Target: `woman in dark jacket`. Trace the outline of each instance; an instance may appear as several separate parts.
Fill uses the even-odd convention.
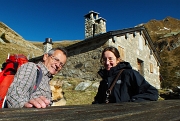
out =
[[[97,94],[96,95],[92,104],[103,103],[111,103],[130,102],[151,101],[156,101],[158,98],[158,93],[157,89],[148,83],[140,73],[135,70],[132,69],[131,65],[127,62],[121,62],[120,57],[120,55],[118,51],[115,47],[108,47],[103,50],[101,58],[101,63],[104,65],[105,69],[98,70],[98,74],[102,77],[102,81],[100,83]],[[109,96],[106,95],[110,93],[106,91],[110,88],[110,87],[114,80],[118,74],[122,69],[123,69],[122,73],[121,73],[112,89],[112,90]]]

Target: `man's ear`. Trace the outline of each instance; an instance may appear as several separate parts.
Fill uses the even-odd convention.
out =
[[[43,61],[47,60],[47,59],[49,55],[46,53],[45,55],[44,53],[43,60]]]

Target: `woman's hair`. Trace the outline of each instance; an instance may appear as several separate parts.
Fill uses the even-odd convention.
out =
[[[67,52],[64,48],[60,47],[56,47],[58,48],[54,48],[50,50],[49,50],[47,54],[50,56],[53,55],[56,50],[58,50],[62,51],[65,56],[67,57]]]
[[[118,49],[112,46],[111,46],[104,48],[104,49],[101,56],[100,62],[103,63],[103,56],[106,51],[110,51],[115,55],[117,59],[120,58],[120,55],[118,50],[116,50]]]

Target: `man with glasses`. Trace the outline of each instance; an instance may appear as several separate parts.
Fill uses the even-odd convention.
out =
[[[7,97],[7,102],[8,108],[20,108],[24,107],[29,108],[35,107],[36,108],[46,108],[46,107],[51,105],[52,104],[51,93],[49,82],[53,77],[53,75],[57,74],[62,68],[65,64],[67,59],[67,52],[63,48],[57,48],[51,49],[49,52],[44,54],[42,61],[41,61],[37,64],[30,62],[27,63],[21,66],[18,70],[10,87],[8,90]],[[34,87],[36,83],[38,75],[37,70],[41,69],[42,74],[42,78],[39,85],[36,89],[34,92]]]

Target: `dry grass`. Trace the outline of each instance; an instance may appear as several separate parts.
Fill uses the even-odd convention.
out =
[[[68,90],[65,89],[65,91],[64,89],[65,95],[67,102],[66,106],[67,105],[81,105],[88,104],[92,104],[92,103],[94,99],[95,94],[96,96],[96,92],[92,91],[82,91]]]
[[[43,52],[32,49],[28,49],[24,47],[17,45],[18,44],[8,43],[4,44],[0,43],[0,66],[1,68],[1,64],[4,63],[7,58],[9,52],[9,54],[23,54],[27,56],[30,54],[31,58],[34,53],[34,56],[39,56],[43,54]]]
[[[4,63],[7,58],[9,52],[9,54],[23,54],[27,56],[30,54],[31,57],[32,55],[33,53],[35,57],[38,56],[39,56],[43,54],[43,52],[32,49],[27,49],[26,47],[20,46],[16,44],[12,43],[7,43],[3,44],[0,42],[0,69],[2,65],[1,64]],[[53,48],[56,47],[60,46],[65,47],[72,44],[79,42],[78,40],[76,41],[64,41],[56,42],[53,44]],[[32,42],[28,41],[39,48],[43,50],[43,42]]]
[[[82,79],[76,78],[69,78],[71,77],[65,78],[61,76],[56,76],[52,79],[55,80],[62,81],[64,82],[63,87],[63,92],[65,93],[64,95],[67,101],[67,104],[65,105],[77,105],[92,104],[92,103],[97,92],[97,89],[92,89],[94,88],[90,87],[83,91],[79,91],[75,90],[75,88],[79,83],[83,81]],[[67,86],[68,85],[70,86]]]

